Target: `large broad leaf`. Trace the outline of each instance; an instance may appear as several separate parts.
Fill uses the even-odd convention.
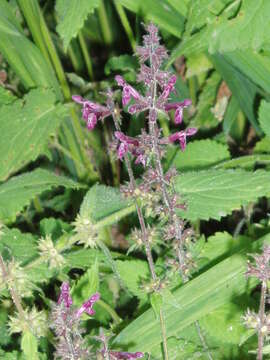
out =
[[[119,221],[123,217],[135,211],[135,205],[124,199],[119,190],[114,188],[102,185],[94,185],[87,193],[84,198],[83,202],[80,209],[80,215],[85,218],[89,218],[94,221],[98,223],[100,227],[110,225]]]
[[[247,266],[246,252],[257,251],[261,246],[263,242],[270,242],[270,235],[267,236],[257,241],[240,253],[235,254],[221,262],[175,291],[173,295],[181,306],[177,308],[165,302],[164,308],[167,337],[176,336],[178,339],[188,326],[227,303],[236,299],[247,290],[248,283],[244,274]],[[161,347],[161,339],[159,322],[155,317],[153,310],[150,309],[140,316],[123,330],[119,334],[114,341],[115,345],[125,346],[132,351],[139,351],[150,352],[155,358],[160,359],[162,356]],[[253,280],[249,282],[249,286],[255,286],[256,282]]]
[[[11,174],[17,171],[31,161],[35,159],[46,150],[49,138],[56,130],[66,113],[65,108],[61,105],[55,105],[55,95],[51,90],[39,89],[34,89],[22,100],[18,100],[10,104],[0,107],[0,131],[3,135],[0,139],[0,181],[5,179]]]
[[[206,140],[200,140],[189,143],[185,151],[183,153],[179,148],[173,160],[172,165],[176,167],[179,171],[195,170],[204,169],[230,158],[230,154],[226,145],[220,144],[213,140],[208,139]]]
[[[184,27],[184,23],[185,19],[183,15],[181,15],[180,11],[180,7],[177,7],[179,10],[176,17],[175,10],[175,4],[171,4],[172,1],[166,0],[118,0],[121,4],[130,10],[137,13],[142,14],[148,19],[159,25],[160,29],[164,29],[179,38],[180,38]]]
[[[26,88],[30,88],[40,86],[53,88],[59,100],[61,97],[61,91],[52,67],[45,59],[38,48],[26,37],[14,13],[13,15],[11,6],[4,0],[0,1],[0,51],[6,59],[16,74],[20,79]]]
[[[99,6],[100,0],[85,0],[71,1],[67,4],[66,0],[57,0],[56,5],[56,9],[59,19],[59,23],[57,27],[57,31],[63,40],[65,52],[72,38],[77,36],[78,33],[83,26],[85,21],[89,14],[93,13],[93,11]]]
[[[241,8],[237,15],[231,18],[237,11],[237,6],[234,10],[231,6],[224,10],[225,4],[220,1],[215,1],[203,0],[203,5],[201,0],[194,1],[194,10],[192,7],[183,41],[174,51],[169,62],[171,62],[182,54],[189,55],[208,50],[209,53],[223,53],[236,50],[246,50],[248,49],[258,51],[266,44],[270,43],[270,35],[269,26],[264,26],[270,22],[270,2],[266,0],[243,0]],[[217,3],[219,3],[219,8],[213,9]],[[200,30],[191,35],[193,31],[199,28]],[[227,3],[233,2],[227,0]],[[236,0],[234,3],[237,5]],[[192,14],[192,8],[194,11]]]
[[[29,205],[30,201],[36,196],[47,190],[49,190],[54,187],[62,186],[68,188],[72,188],[76,189],[82,186],[80,184],[66,177],[57,175],[46,170],[38,169],[31,172],[11,178],[10,180],[0,186],[0,220],[7,221],[15,218],[15,217],[25,206]]]
[[[176,189],[187,203],[187,210],[181,212],[181,216],[187,219],[192,220],[202,219],[207,220],[211,218],[219,220],[223,216],[230,214],[233,210],[240,209],[242,206],[255,201],[260,197],[270,195],[270,176],[269,172],[260,170],[253,173],[242,170],[207,170],[205,171],[185,173],[178,177],[176,183]]]
[[[269,103],[264,100],[261,103],[259,110],[259,121],[262,128],[264,132],[267,136],[270,136],[270,103]]]

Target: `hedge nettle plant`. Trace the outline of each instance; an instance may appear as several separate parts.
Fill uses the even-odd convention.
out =
[[[176,76],[167,71],[162,70],[162,66],[167,56],[167,51],[160,43],[157,27],[151,24],[146,27],[147,34],[143,38],[143,46],[136,47],[140,63],[140,69],[137,77],[137,81],[144,84],[144,93],[140,93],[119,75],[115,77],[118,86],[122,88],[122,104],[129,114],[134,115],[143,113],[146,120],[146,126],[138,136],[130,137],[121,131],[121,124],[120,113],[114,99],[116,95],[108,89],[106,105],[102,105],[92,102],[77,95],[73,96],[73,100],[82,105],[82,116],[89,130],[93,130],[99,121],[112,116],[115,127],[115,137],[114,146],[117,152],[117,157],[125,163],[129,177],[129,183],[121,187],[121,191],[126,196],[131,197],[135,200],[140,229],[133,232],[134,238],[139,246],[143,244],[148,262],[151,275],[151,281],[147,288],[150,294],[151,302],[160,320],[164,357],[169,359],[167,344],[165,322],[162,306],[162,290],[165,285],[165,280],[157,275],[151,249],[154,242],[156,230],[145,223],[150,210],[151,216],[158,219],[162,225],[162,231],[158,230],[164,241],[171,244],[175,254],[174,259],[170,259],[170,265],[176,266],[180,276],[185,283],[188,279],[192,263],[187,244],[192,233],[191,229],[185,229],[185,224],[177,214],[177,209],[186,208],[176,194],[173,185],[174,178],[177,174],[176,170],[172,168],[165,172],[163,168],[162,160],[166,155],[166,148],[169,144],[178,143],[183,152],[186,147],[187,138],[197,133],[195,128],[190,128],[176,132],[167,137],[163,136],[162,129],[159,125],[158,118],[160,113],[165,114],[169,117],[169,112],[174,111],[174,123],[181,126],[183,118],[183,110],[192,103],[189,99],[179,102],[170,102],[170,94],[175,91]],[[132,167],[132,158],[136,165],[142,165],[145,170],[141,180],[136,181],[134,175]]]

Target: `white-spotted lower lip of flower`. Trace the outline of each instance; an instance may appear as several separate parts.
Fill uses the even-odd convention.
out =
[[[50,235],[46,235],[46,237],[44,238],[40,238],[39,242],[38,247],[40,253],[40,257],[45,261],[48,262],[50,268],[57,268],[61,267],[65,264],[65,260],[64,258],[59,252],[56,248],[52,240]]]
[[[76,241],[80,244],[82,244],[86,247],[94,248],[97,247],[98,240],[99,238],[99,234],[96,228],[94,222],[93,224],[89,218],[85,218],[78,214],[75,221],[73,222],[75,234],[72,238],[72,240]]]

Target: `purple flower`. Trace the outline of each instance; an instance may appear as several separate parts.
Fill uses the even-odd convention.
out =
[[[177,110],[175,112],[175,122],[176,124],[180,124],[182,122],[183,116],[183,109],[191,105],[191,103],[192,103],[190,99],[185,99],[183,102],[169,103],[165,105],[165,110],[168,111],[173,109]]]
[[[164,88],[162,93],[159,99],[159,102],[164,102],[162,101],[167,100],[170,94],[174,89],[174,86],[177,80],[177,77],[174,75],[172,75],[169,80],[167,84]]]
[[[109,354],[112,359],[133,359],[142,358],[144,355],[144,353],[140,352],[131,353],[127,352],[121,352],[113,351],[109,351]]]
[[[125,106],[130,102],[131,98],[134,98],[136,100],[140,100],[141,96],[132,86],[126,83],[122,76],[118,75],[115,78],[119,86],[123,87],[123,93],[122,100],[123,106]]]
[[[169,142],[172,142],[179,141],[180,145],[182,151],[184,151],[186,147],[186,137],[194,135],[197,131],[197,129],[195,128],[188,128],[187,130],[183,131],[177,132],[169,136]]]
[[[100,294],[98,293],[96,293],[90,297],[89,300],[88,300],[82,304],[82,305],[76,312],[76,317],[78,318],[85,312],[91,316],[95,314],[95,312],[92,308],[96,301],[97,302],[100,298]]]
[[[63,282],[62,287],[61,285],[61,290],[60,295],[58,299],[58,304],[62,304],[60,303],[64,302],[65,307],[68,308],[72,305],[72,299],[70,295],[70,288],[68,283],[67,282]]]
[[[80,96],[79,95],[75,95],[71,97],[75,102],[82,105],[83,106],[82,111],[82,116],[84,120],[85,120],[87,124],[87,128],[90,130],[94,129],[98,121],[103,119],[111,114],[110,110],[108,108],[97,103],[94,103],[86,99],[84,99]]]
[[[122,160],[126,153],[132,148],[139,146],[139,142],[138,140],[131,137],[127,136],[123,133],[119,131],[117,131],[114,133],[116,138],[120,141],[120,145],[119,145],[117,153],[120,160]]]

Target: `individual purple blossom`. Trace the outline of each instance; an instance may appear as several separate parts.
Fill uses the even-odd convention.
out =
[[[81,97],[81,96],[77,95],[73,95],[72,98],[75,102],[82,105],[83,106],[82,111],[82,116],[85,121],[86,121],[87,127],[89,130],[93,130],[99,120],[102,120],[111,114],[110,110],[105,106],[90,101]]]
[[[93,309],[93,305],[100,299],[100,294],[98,293],[96,293],[90,297],[87,301],[83,303],[81,307],[76,311],[76,317],[78,318],[85,312],[90,315],[92,316],[96,313],[95,312]]]
[[[195,128],[189,128],[186,130],[180,131],[173,134],[169,136],[169,142],[172,142],[179,141],[180,146],[182,151],[184,151],[186,147],[186,138],[193,135],[197,132],[197,129]]]
[[[132,148],[140,146],[139,145],[139,141],[137,139],[127,136],[123,133],[119,131],[117,131],[114,133],[116,138],[120,141],[120,145],[119,145],[117,153],[120,160],[122,160],[125,155],[130,149],[130,144]]]
[[[167,100],[170,94],[174,89],[174,86],[177,80],[177,77],[174,75],[172,75],[169,80],[168,82],[164,88],[162,94],[161,94],[159,99],[158,102],[164,102],[162,101]]]
[[[167,103],[165,106],[165,110],[168,111],[173,109],[177,110],[175,112],[175,122],[176,124],[180,124],[182,123],[183,115],[183,109],[191,105],[191,103],[192,103],[190,99],[185,99],[184,101],[180,102],[171,103]]]
[[[58,304],[62,304],[60,303],[64,302],[65,307],[68,308],[72,305],[72,299],[70,295],[70,288],[68,283],[67,282],[63,282],[62,287],[61,285],[61,290],[60,295],[58,299]]]
[[[122,76],[118,75],[115,78],[115,79],[119,86],[123,87],[123,91],[122,100],[123,106],[125,106],[130,102],[131,98],[134,98],[135,100],[139,100],[141,99],[141,95],[130,85],[126,83]]]

